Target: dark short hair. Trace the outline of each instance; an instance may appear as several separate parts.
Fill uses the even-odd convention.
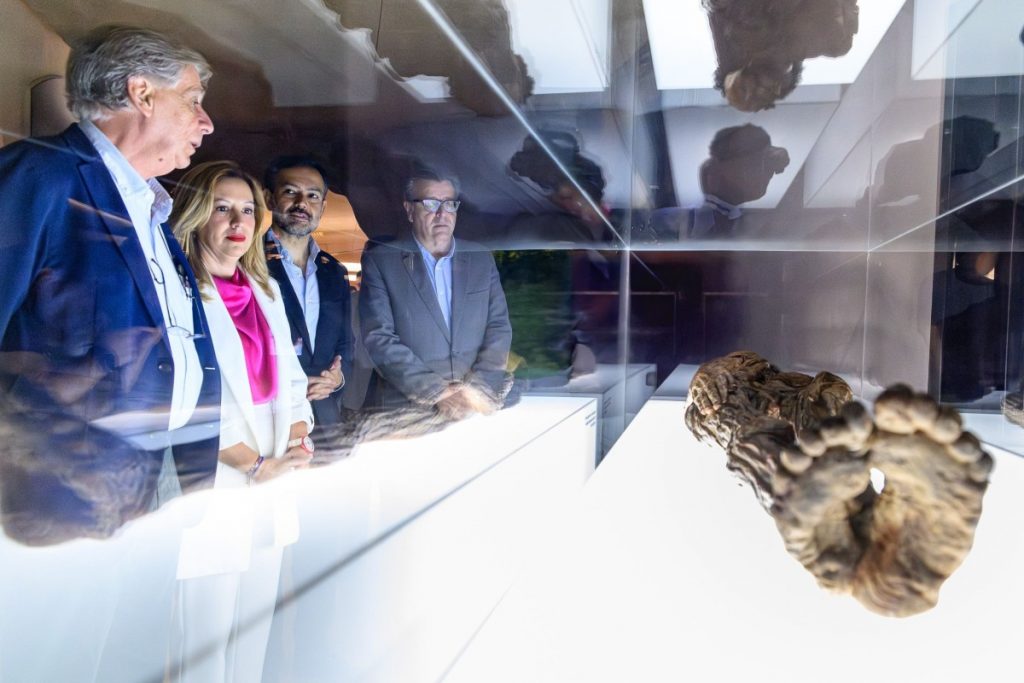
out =
[[[453,187],[457,197],[461,191],[459,180],[454,174],[424,166],[416,166],[410,173],[407,178],[404,188],[404,197],[407,201],[415,199],[412,194],[414,184],[419,181],[438,182],[449,182]]]
[[[709,153],[711,157],[719,161],[728,161],[761,152],[771,146],[771,139],[768,133],[761,127],[751,124],[742,125],[724,128],[717,132],[709,146]]]
[[[330,182],[330,176],[324,163],[309,155],[283,155],[272,160],[264,173],[264,187],[272,193],[276,190],[276,178],[281,171],[293,168],[310,168],[316,170],[323,179],[326,191]]]

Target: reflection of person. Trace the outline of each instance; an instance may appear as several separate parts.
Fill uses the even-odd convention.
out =
[[[871,188],[872,200],[879,204],[901,203],[910,198],[920,198],[928,195],[935,179],[925,179],[920,171],[922,161],[937,149],[943,149],[939,174],[945,184],[947,179],[976,172],[981,168],[987,158],[999,147],[1000,135],[991,121],[968,115],[960,115],[929,127],[920,138],[895,144],[877,165],[874,177],[881,180],[881,185]],[[868,201],[870,195],[866,192],[862,202]]]
[[[939,366],[940,398],[945,401],[964,402],[976,400],[1003,386],[1005,369],[1006,309],[1008,297],[995,276],[1000,259],[998,252],[956,252],[952,268],[936,272],[933,278],[933,294],[937,305],[932,305],[931,336],[933,362]]]
[[[740,205],[761,198],[766,194],[769,183],[774,176],[783,172],[790,162],[787,149],[772,145],[769,134],[758,126],[746,124],[741,126],[728,127],[717,132],[709,146],[709,157],[700,167],[700,184],[705,196],[705,206],[708,210],[691,224],[689,232],[690,237],[723,236],[731,233],[741,215]]]
[[[605,186],[604,175],[600,166],[581,152],[580,144],[575,135],[564,131],[545,131],[540,133],[557,158],[584,192],[577,188],[531,135],[524,139],[522,148],[510,160],[509,169],[518,176],[529,179],[547,192],[549,199],[558,211],[520,217],[508,229],[511,244],[522,245],[547,245],[559,242],[567,242],[574,245],[608,242],[612,239],[605,214],[594,210],[594,203],[600,206]]]
[[[597,364],[594,354],[583,341],[579,325],[585,314],[578,311],[573,301],[573,257],[596,261],[602,258],[594,251],[573,252],[551,248],[557,245],[583,247],[612,242],[613,238],[603,200],[606,182],[600,164],[583,154],[577,133],[561,130],[546,130],[539,132],[550,153],[531,135],[524,138],[521,149],[510,158],[509,168],[516,176],[527,179],[546,192],[553,210],[518,215],[511,223],[504,244],[517,250],[498,254],[496,260],[507,294],[510,320],[516,332],[512,355],[517,379],[529,379],[531,384],[564,383],[568,378],[591,373]]]
[[[411,239],[374,245],[364,252],[359,306],[363,341],[376,370],[367,399],[368,406],[394,407],[412,404],[435,407],[454,418],[495,408],[502,391],[512,334],[506,302],[492,255],[477,244],[454,239],[456,212],[460,203],[454,180],[424,170],[407,181],[404,205],[412,229]]]
[[[662,209],[651,218],[656,234],[668,234],[672,237],[707,238],[731,237],[737,232],[743,216],[741,205],[761,198],[766,194],[770,181],[789,166],[789,155],[785,148],[772,145],[770,136],[763,128],[750,124],[720,129],[709,144],[709,158],[700,166],[700,187],[704,194],[704,206],[692,210]]]
[[[110,27],[95,31],[71,51],[66,72],[69,108],[81,121],[53,138],[15,143],[0,150],[0,283],[0,331],[4,397],[8,410],[28,407],[37,416],[55,412],[61,421],[72,416],[121,435],[137,431],[152,432],[146,441],[148,490],[152,493],[164,460],[164,448],[181,438],[178,429],[197,419],[196,406],[219,404],[219,376],[212,346],[204,334],[205,316],[192,295],[196,284],[190,266],[164,223],[172,201],[155,177],[184,166],[213,126],[201,104],[211,70],[201,55],[152,31]],[[216,439],[208,438],[173,448],[179,484],[187,490],[211,482],[216,462]]]
[[[307,435],[313,413],[306,398],[307,380],[292,347],[290,330],[279,288],[267,272],[262,243],[256,232],[265,211],[260,185],[231,162],[206,162],[195,167],[182,178],[171,223],[197,275],[210,333],[223,370],[222,415],[216,488],[234,488],[274,478],[290,470],[309,466],[313,446]],[[270,624],[269,617],[245,624],[245,637],[232,638],[233,655],[226,650],[236,613],[244,613],[250,604],[265,608],[275,598],[281,557],[282,538],[265,544],[257,533],[248,563],[238,561],[225,551],[221,557],[201,556],[188,545],[187,538],[219,531],[228,535],[245,533],[237,528],[211,530],[215,523],[205,519],[196,529],[187,530],[179,564],[179,578],[192,579],[181,584],[184,651],[190,653],[212,641],[220,643],[217,655],[185,662],[187,680],[225,680],[225,672],[233,672],[232,680],[259,680]],[[236,499],[214,500],[211,507]],[[233,546],[226,538],[219,548]]]
[[[264,243],[270,275],[279,283],[290,324],[293,343],[309,382],[307,396],[312,403],[317,426],[337,423],[340,418],[340,400],[346,378],[351,376],[353,349],[351,322],[351,304],[347,269],[331,255],[321,250],[311,236],[318,226],[326,205],[326,177],[323,168],[313,159],[298,156],[275,158],[265,173],[267,203],[273,214],[273,222]]]

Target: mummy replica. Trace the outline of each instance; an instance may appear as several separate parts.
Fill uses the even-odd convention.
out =
[[[753,352],[736,352],[703,364],[693,379],[684,420],[697,439],[723,447],[729,466],[752,486],[760,502],[774,519],[788,551],[827,589],[851,594],[869,609],[887,616],[911,616],[935,606],[942,583],[955,571],[970,550],[993,462],[973,435],[962,430],[958,413],[900,384],[889,388],[876,399],[874,420],[860,403],[854,401],[848,384],[827,371],[814,376],[782,371]],[[871,486],[872,468],[885,475],[880,494]]]

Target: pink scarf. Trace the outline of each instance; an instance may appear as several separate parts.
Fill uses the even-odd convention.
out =
[[[270,328],[253,294],[252,288],[240,269],[236,269],[230,280],[214,276],[213,280],[224,303],[236,327],[243,349],[252,396],[254,404],[266,403],[277,395],[277,370],[274,341]]]

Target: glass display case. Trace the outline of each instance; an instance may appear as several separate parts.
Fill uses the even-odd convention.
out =
[[[1016,680],[1006,655],[1020,636],[1021,506],[1012,493],[1024,474],[1024,310],[1016,300],[1024,271],[1017,237],[1024,194],[1024,3],[1015,0],[531,0],[8,0],[0,9],[0,211],[0,248],[38,266],[28,275],[1,275],[0,516],[3,522],[0,680],[467,680],[724,680],[757,675],[773,680],[847,680],[841,663],[875,652],[900,678]],[[345,383],[328,397],[337,424],[315,424],[313,466],[260,485],[221,487],[224,448],[193,488],[177,449],[224,437],[227,399],[212,400],[184,429],[167,429],[171,392],[139,414],[81,398],[146,376],[148,345],[131,376],[123,348],[97,334],[84,347],[111,345],[109,374],[55,369],[76,330],[134,325],[124,307],[88,318],[108,297],[155,286],[117,279],[121,263],[89,270],[95,244],[70,261],[104,283],[99,289],[47,288],[62,230],[37,197],[108,219],[101,200],[22,181],[26,145],[47,149],[74,119],[64,99],[66,61],[91,31],[112,23],[150,29],[199,51],[213,72],[197,110],[210,119],[182,164],[157,174],[180,208],[194,186],[190,168],[223,159],[266,184],[269,209],[255,233],[287,223],[271,160],[297,155],[323,179],[322,215],[303,210],[314,263],[339,262],[345,275],[302,304],[281,279],[297,359],[314,353],[307,307],[345,299],[352,332],[340,363]],[[973,546],[933,611],[895,621],[823,592],[791,556],[754,494],[736,488],[724,455],[699,445],[684,423],[691,381],[703,363],[736,351],[754,351],[782,371],[835,374],[868,409],[887,387],[902,383],[955,411],[996,462]],[[444,390],[414,392],[405,380],[430,363]],[[760,668],[792,649],[796,637],[817,653],[789,666]],[[454,248],[434,250],[416,230],[454,229]],[[441,369],[412,350],[443,338],[447,341]],[[46,214],[40,239],[26,247],[23,206],[27,215]],[[444,402],[471,384],[484,393],[454,413]],[[221,350],[202,370],[224,374],[231,362]],[[185,335],[189,344],[220,333],[206,325]],[[154,338],[171,344],[170,323],[156,321]],[[263,459],[232,474],[254,480]],[[416,320],[409,301],[434,313]]]

